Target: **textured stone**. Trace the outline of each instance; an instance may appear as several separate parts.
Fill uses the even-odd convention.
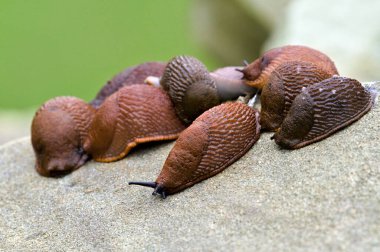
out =
[[[380,108],[378,104],[373,110],[356,123],[325,140],[295,151],[280,149],[270,138],[271,134],[265,133],[249,152],[225,171],[178,194],[170,196],[165,200],[151,195],[152,189],[126,185],[129,180],[153,181],[158,174],[173,143],[162,143],[140,147],[121,161],[107,164],[91,162],[68,176],[58,179],[41,177],[34,171],[34,157],[29,137],[0,146],[0,250],[77,251],[110,250],[139,251],[143,250],[182,251],[218,250],[227,251],[275,251],[279,250],[294,251],[325,251],[330,250],[371,251],[380,250]]]

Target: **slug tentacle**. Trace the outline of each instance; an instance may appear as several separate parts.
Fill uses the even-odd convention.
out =
[[[329,136],[339,130],[351,124],[362,117],[366,113],[370,110],[373,104],[371,93],[369,92],[356,80],[342,77],[332,77],[310,86],[304,89],[294,100],[292,105],[279,130],[274,134],[275,142],[285,148],[296,149],[321,140]]]
[[[174,110],[173,105],[168,96],[161,89],[146,85],[130,85],[122,88],[106,99],[96,113],[90,128],[88,137],[85,142],[84,149],[91,154],[94,160],[101,162],[110,162],[118,160],[127,155],[132,148],[139,144],[153,141],[174,140],[185,127],[177,117]]]
[[[115,76],[105,84],[97,94],[95,98],[89,103],[96,108],[97,108],[102,104],[107,97],[114,93],[122,87],[134,84],[144,84],[145,79],[149,76],[162,76],[164,70],[166,66],[166,63],[160,62],[147,62],[142,64],[135,66],[130,67]]]
[[[314,63],[320,67],[326,72],[332,75],[338,75],[338,72],[332,60],[326,55],[314,49],[304,46],[290,45],[286,46],[272,49],[266,52],[259,58],[254,61],[243,69],[244,77],[248,85],[261,89],[266,85],[271,74],[279,65],[285,62],[290,61],[301,61]]]
[[[185,130],[180,135],[169,155],[156,181],[157,186],[155,192],[164,196],[176,193],[189,187],[222,171],[245,154],[258,139],[260,134],[259,113],[245,104],[228,102],[215,107],[207,111],[200,116]]]

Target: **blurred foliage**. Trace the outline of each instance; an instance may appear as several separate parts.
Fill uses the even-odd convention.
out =
[[[63,1],[55,0],[0,0],[0,109],[9,108],[16,108],[37,107],[50,98],[63,95],[71,95],[79,97],[88,101],[92,99],[103,84],[114,75],[121,71],[126,67],[148,61],[166,61],[177,54],[188,54],[196,56],[212,69],[217,65],[195,45],[189,32],[188,15],[191,0],[162,0],[158,1],[150,0],[129,1],[121,0],[67,0]]]

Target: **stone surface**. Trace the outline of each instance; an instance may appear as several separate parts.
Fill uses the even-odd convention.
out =
[[[124,159],[118,162],[107,164],[91,162],[68,176],[58,179],[40,177],[34,170],[34,158],[29,137],[0,146],[0,251],[22,250],[55,251],[89,251],[110,250],[139,251],[143,250],[182,251],[278,251],[328,251],[374,251],[380,249],[380,108],[378,104],[373,110],[356,123],[325,140],[295,151],[282,150],[269,139],[271,134],[263,134],[255,146],[241,159],[223,172],[178,194],[170,196],[165,200],[151,195],[152,189],[126,185],[129,180],[152,181],[157,176],[173,143],[164,143],[145,146],[134,151]]]

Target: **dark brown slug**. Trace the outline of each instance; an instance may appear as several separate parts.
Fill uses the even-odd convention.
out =
[[[193,57],[189,56],[177,56],[169,62],[159,83],[169,95],[175,106],[177,114],[184,123],[189,124],[201,114],[207,110],[228,100],[232,100],[249,93],[253,93],[257,90],[247,85],[242,80],[243,74],[230,67],[220,69],[210,74],[207,69],[200,61]]]
[[[298,61],[284,62],[276,68],[271,74],[267,85],[264,86],[261,93],[261,119],[260,123],[263,130],[274,131],[279,128],[289,109],[295,97],[301,92],[302,88],[319,82],[325,79],[331,78],[332,74],[326,71],[314,63]]]
[[[169,155],[160,174],[155,182],[130,182],[129,184],[141,185],[154,188],[154,195],[159,194],[164,198],[168,195],[176,193],[217,174],[244,155],[258,139],[260,135],[259,114],[257,111],[244,104],[236,102],[234,103],[228,102],[215,107],[207,111],[200,116],[184,131],[180,135]]]
[[[329,136],[339,130],[351,124],[360,118],[372,108],[372,94],[368,91],[356,80],[342,77],[333,77],[302,89],[301,93],[297,95],[293,102],[287,115],[278,131],[273,136],[276,143],[285,148],[296,149],[321,140]]]
[[[311,48],[305,46],[291,45],[281,47],[272,49],[266,52],[260,57],[245,67],[242,71],[247,84],[251,86],[256,88],[261,89],[266,85],[271,74],[273,70],[281,64],[288,61],[299,61],[310,62],[316,64],[326,72],[332,75],[338,75],[338,72],[332,60],[326,55],[321,52]]]
[[[36,169],[39,174],[43,176],[59,176],[64,175],[72,171],[77,169],[85,163],[89,158],[83,149],[83,145],[84,141],[87,136],[88,129],[94,115],[94,109],[83,101],[74,97],[56,97],[43,104],[36,113],[32,122],[31,131],[31,138],[32,144],[36,158]]]
[[[95,161],[104,162],[110,162],[118,160],[124,157],[134,147],[138,144],[154,141],[168,140],[172,140],[177,138],[179,134],[185,127],[176,115],[172,102],[166,93],[162,89],[146,85],[130,85],[122,88],[107,98],[97,110],[89,131],[88,137],[85,142],[84,147],[85,151],[91,155]]]
[[[148,62],[135,66],[129,67],[122,72],[116,75],[103,86],[94,99],[89,103],[96,108],[100,106],[106,98],[118,90],[122,87],[129,85],[136,84],[144,84],[145,79],[149,76],[156,76],[160,77],[163,73],[167,63],[159,62]]]

